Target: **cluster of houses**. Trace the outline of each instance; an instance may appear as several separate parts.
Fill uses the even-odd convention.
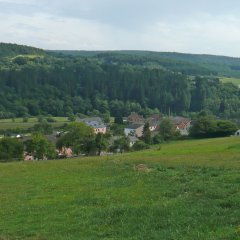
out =
[[[130,137],[141,138],[143,134],[143,129],[145,124],[148,122],[150,131],[154,134],[158,132],[159,131],[159,127],[161,123],[164,118],[162,115],[158,114],[153,115],[147,118],[145,118],[137,113],[133,112],[127,118],[123,118],[124,122],[128,124],[124,129],[124,133],[125,135]],[[77,119],[77,121],[82,122],[83,122],[87,125],[93,128],[95,133],[100,133],[104,134],[107,133],[108,127],[103,121],[101,118],[97,117],[93,117],[91,118]],[[180,133],[180,135],[185,136],[189,135],[189,131],[191,124],[191,120],[183,117],[172,117],[170,118],[174,126]]]
[[[140,140],[143,135],[143,131],[145,123],[149,123],[149,129],[152,135],[153,136],[159,133],[160,125],[164,118],[163,116],[159,114],[153,115],[147,118],[146,118],[134,112],[127,117],[122,119],[126,125],[124,129],[124,135],[129,137],[130,147],[131,147],[138,141]],[[78,122],[82,122],[89,126],[93,128],[95,133],[96,134],[100,133],[105,134],[108,132],[108,125],[106,125],[100,117],[93,117],[89,118],[77,119]],[[177,116],[175,117],[170,117],[174,127],[179,132],[181,136],[189,136],[189,130],[191,126],[191,120],[187,118]],[[69,158],[75,156],[71,148],[64,148],[57,151],[59,158],[67,157]],[[54,133],[46,136],[48,140],[55,144],[59,136],[59,131]],[[25,153],[25,160],[33,160],[31,156],[27,153]],[[240,129],[235,134],[235,136],[240,136]],[[119,136],[112,136],[112,142],[116,138]]]
[[[159,131],[159,127],[163,119],[164,119],[163,116],[157,114],[145,119],[144,117],[136,113],[131,113],[131,114],[127,119],[127,120],[129,124],[124,130],[125,135],[128,136],[135,136],[139,138],[142,137],[144,125],[148,122],[149,124],[149,129],[153,134],[158,132]],[[176,130],[180,131],[180,135],[185,136],[189,135],[189,131],[191,124],[191,120],[183,117],[172,117],[170,118]]]
[[[149,125],[149,129],[153,136],[159,132],[159,127],[164,116],[157,114],[146,118],[134,112],[127,117],[123,119],[126,125],[124,129],[124,133],[129,139],[129,143],[131,148],[143,135],[143,130],[144,126],[148,121]],[[87,125],[93,128],[95,133],[96,134],[100,133],[105,134],[108,132],[108,125],[106,125],[100,117],[88,117],[90,118],[77,119],[76,121],[85,123]],[[171,119],[175,127],[179,131],[181,135],[188,135],[191,122],[190,120],[182,117],[172,117]],[[58,157],[63,158],[68,157],[66,158],[74,157],[74,154],[71,148],[64,148],[57,151]],[[45,137],[55,145],[60,135],[60,132],[55,132],[52,134]],[[26,152],[24,158],[26,160],[33,160],[32,156]],[[119,136],[113,136],[112,140],[117,137]],[[28,140],[24,137],[23,141]],[[31,137],[26,137],[29,138]]]
[[[163,115],[157,114],[151,116],[147,118],[145,118],[137,113],[133,112],[127,117],[123,117],[123,122],[125,126],[124,131],[125,136],[129,137],[129,146],[132,147],[136,142],[140,140],[143,135],[144,124],[149,123],[149,129],[152,136],[154,136],[159,133],[161,123],[165,117]],[[105,134],[109,131],[109,125],[105,124],[103,120],[99,117],[90,117],[86,118],[80,118],[75,121],[82,122],[89,126],[93,128],[95,133],[96,134],[100,133]],[[190,119],[184,117],[176,116],[172,116],[170,119],[175,129],[179,132],[181,136],[188,136],[189,132],[192,122]],[[59,158],[69,158],[75,156],[71,148],[63,148],[60,150],[56,150]],[[60,132],[55,132],[50,135],[46,135],[47,139],[55,145],[61,134]],[[24,136],[20,134],[15,134],[10,137],[16,138],[25,142],[31,139],[31,135],[26,135]],[[33,157],[29,153],[25,152],[24,159],[27,160],[34,160]],[[112,136],[109,143],[110,144],[122,137],[120,136]],[[240,138],[240,128],[233,135]],[[4,137],[5,136],[0,136],[0,139]]]

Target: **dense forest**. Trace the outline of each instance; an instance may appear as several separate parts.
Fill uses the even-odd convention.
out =
[[[157,112],[187,115],[192,112],[197,112],[204,110],[221,117],[236,118],[240,116],[240,89],[231,83],[225,84],[219,80],[219,76],[237,77],[240,73],[240,59],[203,55],[192,55],[172,53],[159,53],[135,51],[104,52],[49,51],[12,44],[0,44],[0,118],[18,117],[43,115],[66,116],[79,113],[90,115],[107,114],[113,116],[127,116],[132,110],[146,115]]]

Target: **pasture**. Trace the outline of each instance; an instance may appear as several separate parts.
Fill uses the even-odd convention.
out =
[[[0,130],[8,130],[23,129],[27,130],[27,129],[31,128],[36,124],[38,123],[38,119],[33,117],[34,118],[28,118],[28,122],[24,122],[23,119],[24,118],[6,119],[0,119]],[[56,122],[52,122],[50,123],[54,128],[62,126],[65,123],[69,123],[67,117],[52,117],[52,119]]]
[[[160,145],[145,151],[101,157],[88,157],[55,161],[21,162],[0,164],[0,240],[26,239],[31,240],[68,240],[109,239],[144,240],[148,239],[181,240],[199,239],[210,240],[236,240],[240,238],[240,138],[234,137],[216,139],[180,141]]]

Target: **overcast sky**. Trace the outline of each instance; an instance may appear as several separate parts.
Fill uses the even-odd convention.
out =
[[[102,50],[138,50],[171,51],[193,53],[205,53],[240,57],[240,0],[57,0],[0,0],[0,42],[8,42],[34,46],[46,49]]]

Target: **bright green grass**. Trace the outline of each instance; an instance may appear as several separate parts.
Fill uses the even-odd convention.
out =
[[[150,239],[203,240],[236,240],[240,238],[240,138],[231,138],[185,141],[166,144],[151,150],[114,156],[76,159],[69,160],[0,164],[0,239],[33,239],[44,240],[58,239],[62,240],[97,239],[139,239],[146,240]],[[134,170],[134,166],[141,163],[145,164],[153,171],[147,172],[139,172]]]
[[[23,122],[23,118],[16,118],[14,122],[13,123],[12,119],[0,119],[0,130],[15,129],[19,128],[23,129],[27,129],[32,127],[38,122],[37,118],[29,118],[27,123]],[[49,123],[54,127],[59,127],[63,125],[65,123],[69,122],[67,118],[65,117],[53,117],[53,119],[57,122]]]
[[[219,79],[224,83],[232,83],[238,86],[240,86],[240,79],[238,78],[229,78],[223,77]]]

